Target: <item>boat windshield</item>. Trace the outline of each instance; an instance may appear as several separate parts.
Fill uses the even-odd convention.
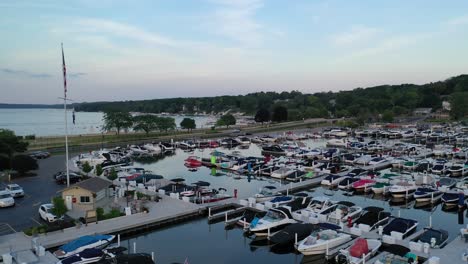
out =
[[[285,218],[285,216],[283,214],[276,211],[275,211],[269,210],[271,211],[268,211],[264,218],[266,220],[270,222],[274,222],[279,221]]]
[[[12,196],[8,193],[4,194],[0,194],[0,199],[4,199],[9,198]]]

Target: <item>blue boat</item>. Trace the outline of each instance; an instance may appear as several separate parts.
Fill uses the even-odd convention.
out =
[[[103,248],[109,244],[116,236],[110,235],[93,235],[91,236],[83,236],[62,246],[56,251],[53,253],[57,258],[61,259],[66,258],[73,255],[81,252],[86,249],[93,248]]]

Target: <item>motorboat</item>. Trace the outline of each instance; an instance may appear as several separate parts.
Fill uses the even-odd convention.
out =
[[[274,244],[281,245],[286,245],[295,243],[296,239],[300,241],[304,239],[312,233],[312,232],[321,229],[318,225],[298,223],[296,224],[292,224],[284,228],[284,229],[269,237],[270,242]]]
[[[190,167],[200,167],[202,164],[201,158],[196,156],[189,156],[188,158],[184,160],[185,166]]]
[[[384,225],[389,221],[391,215],[389,212],[385,212],[383,208],[372,206],[370,206],[363,209],[363,212],[359,218],[355,221],[355,225],[359,227],[363,225],[367,225],[369,231],[379,226],[383,226]]]
[[[262,135],[264,136],[260,137],[261,141],[264,142],[274,142],[278,139],[277,138],[267,135]]]
[[[452,178],[446,177],[441,177],[437,183],[438,189],[443,192],[445,192],[454,187],[456,186],[457,180]]]
[[[448,169],[448,173],[449,173],[451,177],[459,177],[465,174],[465,169],[464,164],[452,164]]]
[[[262,152],[277,154],[285,154],[285,150],[283,149],[278,145],[269,145],[271,146],[266,146],[262,147]]]
[[[418,237],[413,240],[419,243],[425,243],[429,244],[431,248],[440,248],[444,247],[447,243],[449,236],[448,232],[446,230],[429,228],[424,228],[424,230],[422,234]]]
[[[457,190],[452,190],[452,191],[444,193],[441,198],[441,200],[443,204],[446,208],[451,208],[457,206],[463,207],[464,206],[465,194],[462,192],[457,192]]]
[[[344,177],[338,184],[338,188],[342,190],[348,190],[352,188],[353,183],[354,183],[360,180],[358,177]]]
[[[402,168],[405,170],[411,171],[415,170],[418,166],[418,162],[417,162],[413,160],[409,160],[409,161],[404,162]]]
[[[389,188],[390,190],[391,185],[389,183],[383,182],[378,182],[370,188],[374,194],[384,194],[388,193]]]
[[[146,253],[131,253],[129,254],[124,254],[118,255],[108,258],[103,259],[97,262],[97,264],[153,264],[155,263],[151,255]]]
[[[140,155],[149,154],[149,151],[147,149],[137,145],[131,145],[129,148],[131,152],[135,155]]]
[[[349,201],[340,201],[328,209],[330,212],[327,217],[327,222],[333,223],[334,224],[338,224],[348,222],[354,222],[360,216],[362,212],[362,208]],[[325,214],[328,212],[324,212]]]
[[[414,183],[410,183],[406,181],[401,181],[391,186],[388,191],[392,196],[394,198],[404,198],[406,199],[411,198],[418,187]]]
[[[371,258],[375,255],[382,244],[381,240],[374,239],[370,239],[358,238],[354,244],[347,248],[341,249],[336,257],[336,263],[341,264],[347,263],[348,264],[359,264],[367,262]]]
[[[295,172],[295,169],[291,167],[285,166],[276,170],[271,173],[270,177],[274,178],[283,179],[290,175],[291,174]]]
[[[193,141],[189,140],[185,141],[183,141],[178,143],[179,148],[186,150],[188,150],[195,149],[197,146]]]
[[[344,244],[348,242],[352,239],[351,235],[344,233],[340,233],[335,230],[329,229],[314,232],[298,243],[296,247],[297,250],[304,255],[313,255],[326,254],[327,250],[331,250],[335,249]]]
[[[414,263],[418,263],[417,260],[417,256],[414,254],[410,252],[410,249],[401,245],[396,244],[392,244],[387,246],[386,246],[381,253],[377,256],[377,260],[373,263],[376,264],[386,264],[390,263],[399,264]]]
[[[437,174],[445,174],[446,170],[447,170],[447,166],[443,163],[437,163],[433,165],[431,169],[430,169],[432,173]]]
[[[401,233],[404,237],[406,236],[417,228],[418,223],[416,220],[401,218],[395,218],[391,220],[391,221],[388,225],[384,226],[383,230],[383,234],[386,235],[391,235],[391,232],[397,232]]]
[[[368,165],[369,163],[374,157],[370,155],[363,155],[358,158],[354,160],[354,164],[361,165]]]
[[[144,143],[143,148],[146,149],[149,153],[154,154],[160,154],[162,152],[162,148],[158,145],[149,143],[145,144]]]
[[[345,177],[344,176],[336,175],[332,175],[334,174],[326,176],[323,180],[322,178],[321,184],[327,186],[334,186],[338,185],[341,181],[345,179]]]
[[[173,152],[175,149],[172,143],[165,142],[161,142],[160,144],[159,142],[159,145],[161,148],[163,152]]]
[[[269,185],[270,186],[265,186],[261,188],[260,192],[254,195],[256,202],[263,202],[271,200],[276,197],[281,196],[281,192],[280,194],[277,190],[277,187]]]
[[[334,138],[336,139],[331,139],[327,141],[326,145],[330,147],[340,147],[344,148],[348,146],[348,141],[344,138]]]
[[[388,159],[384,157],[375,157],[371,159],[370,159],[368,163],[368,165],[372,165],[374,166],[380,164],[381,164],[388,161]]]
[[[59,261],[57,264],[82,264],[95,263],[100,260],[105,256],[105,254],[103,250],[94,248],[88,248],[76,254],[74,254]]]
[[[354,182],[352,186],[355,191],[359,192],[371,190],[371,187],[376,184],[376,181],[371,179],[361,179],[361,180]]]
[[[62,246],[57,250],[53,253],[56,258],[62,259],[73,255],[81,252],[86,249],[93,248],[102,248],[108,245],[115,237],[114,235],[86,235],[88,236],[83,236],[66,244]]]
[[[250,223],[249,231],[259,237],[271,235],[281,230],[285,227],[291,224],[297,223],[298,221],[294,219],[289,208],[283,207],[279,207],[277,208],[272,208],[267,211],[266,215],[257,221],[255,221],[256,219]]]
[[[417,203],[418,202],[429,202],[433,203],[438,201],[441,199],[442,193],[441,191],[435,188],[431,187],[420,187],[418,188],[417,188],[413,195]]]

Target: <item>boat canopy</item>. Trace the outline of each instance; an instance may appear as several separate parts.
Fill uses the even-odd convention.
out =
[[[90,244],[95,243],[101,240],[109,240],[113,237],[109,235],[95,235],[93,236],[83,236],[79,238],[60,247],[60,249],[64,251],[65,252],[70,252],[75,250],[83,246],[85,246]]]

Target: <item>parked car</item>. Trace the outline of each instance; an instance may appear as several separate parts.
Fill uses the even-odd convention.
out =
[[[10,207],[15,205],[15,203],[14,199],[11,195],[9,191],[5,190],[1,191],[0,192],[0,207]]]
[[[63,171],[56,173],[54,176],[56,183],[61,184],[65,184],[67,183],[67,179],[66,172]],[[81,181],[83,178],[83,176],[75,172],[71,172],[70,170],[69,175],[70,183],[75,183]]]
[[[32,158],[39,159],[44,159],[50,157],[50,153],[45,151],[34,151],[29,154]]]
[[[39,214],[41,218],[45,221],[50,222],[48,223],[54,222],[62,218],[59,218],[55,215],[54,215],[52,211],[53,207],[53,204],[42,204],[39,208]]]
[[[10,193],[12,197],[23,197],[25,194],[23,188],[17,184],[9,184],[6,186],[6,190]]]

